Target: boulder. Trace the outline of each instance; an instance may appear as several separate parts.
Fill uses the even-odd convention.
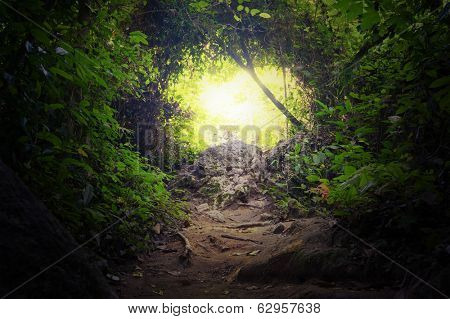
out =
[[[216,209],[221,209],[239,201],[246,202],[249,195],[260,192],[257,183],[261,182],[265,174],[265,163],[262,152],[258,147],[244,143],[240,141],[231,141],[220,145],[209,148],[203,152],[195,163],[183,168],[176,179],[174,185],[187,188],[192,192],[200,195],[206,199]]]
[[[225,219],[224,215],[220,212],[216,210],[214,210],[207,212],[206,215],[216,222],[225,223],[226,220]]]
[[[282,232],[286,229],[285,228],[284,224],[280,223],[278,224],[274,227],[273,232],[275,234],[279,234],[284,233]]]
[[[310,218],[296,222],[284,232],[289,235],[280,240],[272,250],[270,254],[263,254],[249,262],[240,269],[237,279],[241,281],[262,281],[268,278],[295,281],[302,281],[312,279],[317,279],[330,281],[367,279],[367,276],[374,275],[378,270],[371,272],[366,265],[367,255],[362,251],[353,251],[352,249],[336,245],[336,241],[345,234],[335,235],[336,230],[323,218]]]
[[[0,160],[0,297],[17,298],[113,298],[115,294],[106,281],[92,255],[85,248],[81,248],[71,235],[48,210],[30,191],[14,173]]]

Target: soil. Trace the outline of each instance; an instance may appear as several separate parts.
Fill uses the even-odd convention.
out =
[[[358,246],[335,227],[326,219],[316,215],[288,214],[279,211],[273,201],[263,189],[272,176],[265,163],[273,160],[256,147],[237,141],[232,141],[206,150],[193,165],[186,166],[179,173],[175,183],[176,187],[186,192],[190,207],[190,222],[180,231],[157,226],[153,238],[157,248],[149,254],[139,255],[138,262],[116,271],[120,280],[115,282],[117,294],[122,298],[376,298],[396,296],[398,292],[391,283],[386,283],[386,274],[377,267],[370,252]]]
[[[182,234],[188,239],[193,250],[189,266],[183,266],[179,258],[184,249],[184,241],[175,233],[164,235],[160,247],[148,255],[140,255],[137,263],[131,266],[124,272],[116,287],[117,294],[122,298],[387,298],[395,296],[395,291],[385,287],[374,287],[369,284],[351,280],[343,282],[339,282],[314,278],[301,279],[291,278],[269,277],[257,274],[251,276],[241,275],[243,268],[251,272],[253,266],[264,264],[280,254],[280,243],[294,243],[297,234],[289,234],[288,230],[294,221],[281,222],[286,231],[275,235],[274,230],[280,223],[270,222],[261,222],[261,215],[268,216],[273,213],[269,198],[251,198],[247,203],[235,204],[222,211],[225,223],[213,219],[203,212],[199,212],[194,208],[190,226],[183,229]],[[300,219],[305,225],[323,224],[324,220],[318,217]],[[253,241],[243,241],[222,237],[229,235]],[[194,200],[191,206],[198,207],[205,203]],[[250,223],[255,223],[258,227],[244,227]],[[256,207],[261,204],[267,207]],[[233,228],[240,225],[244,228]]]

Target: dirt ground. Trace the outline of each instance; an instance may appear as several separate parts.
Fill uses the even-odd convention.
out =
[[[257,260],[265,262],[280,253],[280,241],[289,240],[288,230],[293,221],[286,221],[282,223],[276,223],[269,218],[273,212],[268,198],[263,197],[253,198],[247,203],[234,204],[223,210],[217,216],[217,211],[213,211],[212,217],[202,202],[194,200],[190,203],[193,208],[190,225],[181,231],[192,248],[189,266],[185,260],[179,260],[185,249],[185,242],[181,236],[173,232],[168,234],[162,233],[156,250],[148,255],[141,255],[135,264],[122,269],[120,281],[116,283],[115,289],[120,298],[368,298],[393,297],[393,290],[383,287],[372,287],[368,284],[353,281],[337,282],[312,278],[287,280],[254,274],[249,278],[238,275],[242,268],[252,264]],[[321,222],[318,217],[304,218],[302,222],[308,225]],[[267,217],[269,221],[261,221],[261,217]]]

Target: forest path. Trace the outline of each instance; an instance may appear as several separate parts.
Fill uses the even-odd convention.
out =
[[[271,184],[271,173],[266,164],[274,161],[257,147],[238,141],[230,142],[207,149],[194,164],[185,166],[178,174],[175,187],[189,203],[190,223],[178,232],[165,226],[152,237],[157,249],[147,255],[140,255],[137,263],[126,269],[122,269],[117,287],[118,296],[125,298],[302,298],[377,297],[390,295],[391,291],[358,281],[367,281],[367,262],[370,255],[336,230],[326,219],[314,214],[306,214],[298,211],[283,213],[264,189]],[[271,150],[277,156],[285,154],[287,147]],[[186,259],[186,241],[189,248],[189,264]]]
[[[267,259],[280,253],[279,241],[290,236],[282,233],[274,234],[274,228],[287,229],[292,225],[293,220],[275,224],[261,221],[261,215],[266,216],[271,215],[269,201],[265,196],[249,199],[247,205],[235,204],[223,210],[218,216],[216,210],[212,216],[201,209],[207,205],[195,199],[190,203],[196,208],[191,218],[191,224],[181,232],[188,240],[192,248],[191,264],[187,267],[179,260],[185,248],[185,243],[181,236],[175,233],[163,236],[155,251],[148,255],[141,255],[135,265],[124,272],[120,282],[116,288],[118,295],[122,298],[370,298],[388,296],[390,292],[372,288],[366,284],[354,282],[339,283],[315,279],[311,279],[300,282],[282,280],[278,278],[242,279],[237,280],[237,275],[243,266],[250,264],[257,258]],[[322,218],[313,217],[302,220],[307,224],[319,224],[323,222]],[[244,240],[230,239],[233,237]]]

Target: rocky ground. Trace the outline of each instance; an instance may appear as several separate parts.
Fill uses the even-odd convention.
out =
[[[149,254],[141,255],[136,263],[122,268],[114,284],[118,295],[123,298],[343,298],[402,297],[401,290],[397,290],[381,270],[379,256],[354,241],[336,227],[332,220],[318,216],[298,217],[286,216],[279,212],[272,200],[264,191],[264,184],[271,173],[267,168],[267,155],[254,146],[235,141],[207,149],[194,164],[183,168],[172,187],[182,189],[186,192],[191,210],[190,221],[181,230],[174,230],[158,225],[153,239],[157,249]]]

